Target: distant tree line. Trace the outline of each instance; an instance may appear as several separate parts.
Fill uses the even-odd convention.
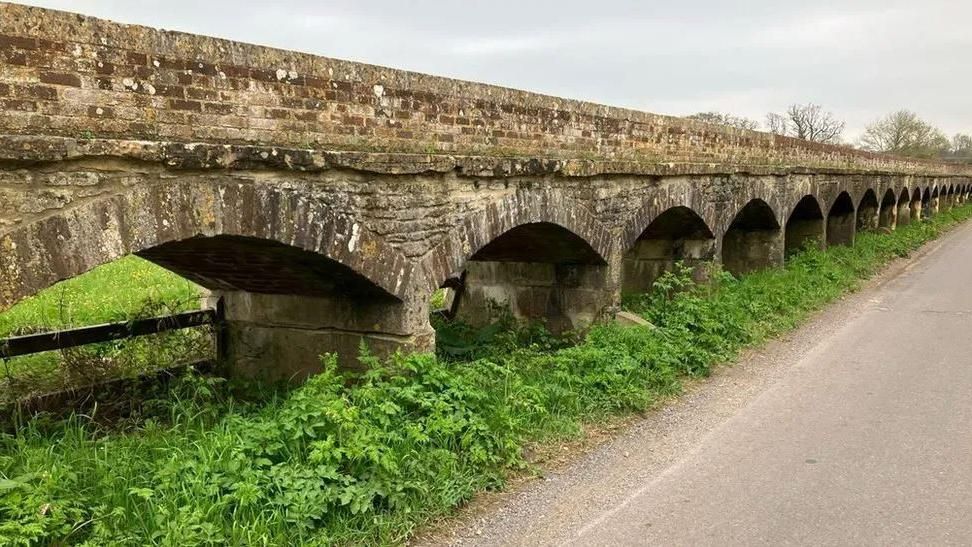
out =
[[[701,112],[686,117],[703,122],[729,126],[741,129],[756,130],[764,129],[771,133],[817,142],[833,144],[845,144],[866,150],[920,158],[938,158],[953,161],[972,162],[972,135],[960,133],[948,138],[944,132],[922,119],[914,112],[903,109],[889,114],[869,124],[856,143],[844,143],[842,138],[846,123],[818,104],[792,104],[782,113],[771,112],[766,116],[764,125],[752,119],[719,112]]]

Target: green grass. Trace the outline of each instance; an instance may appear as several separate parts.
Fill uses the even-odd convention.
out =
[[[96,268],[85,274],[63,282],[24,300],[0,314],[0,338],[16,335],[175,313],[199,307],[200,288],[181,277],[140,258],[130,256]],[[130,340],[95,345],[58,352],[50,352],[11,359],[0,367],[0,402],[117,376],[136,374],[175,362],[203,357],[208,346],[203,333],[196,330],[170,333]]]
[[[175,545],[307,545],[401,543],[421,524],[446,513],[478,491],[501,487],[509,473],[523,467],[522,446],[577,435],[583,424],[644,410],[660,399],[679,392],[681,379],[707,375],[716,364],[732,359],[740,350],[796,325],[811,312],[856,286],[888,261],[911,252],[949,226],[972,215],[972,207],[964,207],[886,235],[861,234],[855,247],[801,253],[784,268],[736,279],[720,274],[709,286],[692,286],[680,272],[664,276],[651,294],[626,299],[626,306],[652,320],[657,329],[600,325],[575,344],[567,344],[534,328],[497,327],[486,333],[454,327],[446,333],[450,354],[399,356],[382,363],[371,359],[369,372],[354,377],[337,371],[331,358],[324,359],[324,371],[299,388],[255,403],[239,398],[220,380],[190,376],[146,406],[144,413],[119,431],[105,429],[81,415],[62,422],[36,418],[0,440],[0,544]]]

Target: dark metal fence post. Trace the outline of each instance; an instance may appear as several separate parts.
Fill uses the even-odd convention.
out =
[[[220,296],[216,301],[214,328],[215,337],[216,365],[221,372],[225,372],[225,366],[227,354],[227,328],[224,297]]]

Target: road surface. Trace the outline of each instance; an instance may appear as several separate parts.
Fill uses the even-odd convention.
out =
[[[427,539],[430,543],[476,545],[952,545],[972,545],[972,224],[953,231],[914,262],[897,264],[862,291],[846,298],[791,335],[745,357],[737,366],[725,367],[672,404],[649,415],[629,431],[566,468],[472,509],[456,526]]]

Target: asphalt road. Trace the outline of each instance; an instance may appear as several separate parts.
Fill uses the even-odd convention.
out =
[[[752,354],[698,386],[672,405],[651,415],[627,433],[564,469],[491,502],[453,529],[433,538],[432,543],[502,545],[897,545],[972,545],[972,225],[957,229],[914,262],[898,265],[869,287],[837,304],[794,334]]]

